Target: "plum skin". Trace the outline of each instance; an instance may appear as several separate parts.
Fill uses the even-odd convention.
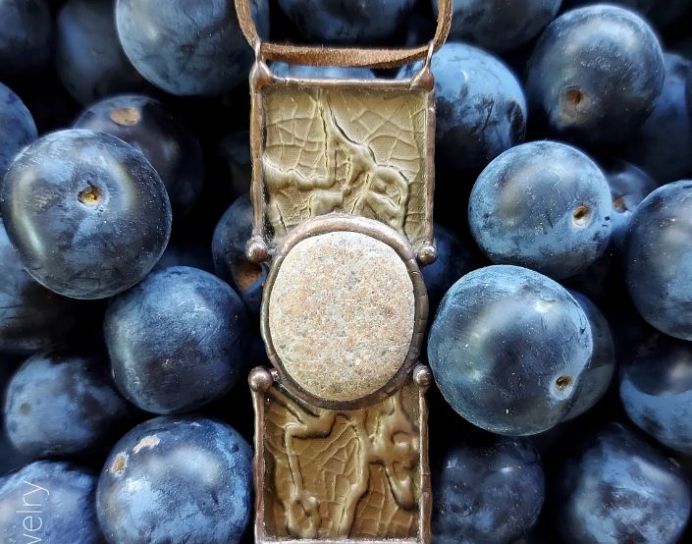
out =
[[[138,150],[115,137],[87,130],[69,129],[48,134],[24,149],[15,160],[6,175],[0,194],[0,206],[9,238],[17,249],[24,266],[34,279],[58,294],[77,299],[96,299],[109,297],[127,289],[143,279],[159,260],[168,242],[172,221],[171,208],[165,187],[156,171]]]
[[[576,300],[561,286],[549,278],[529,269],[508,265],[495,265],[473,271],[456,282],[444,297],[433,322],[428,341],[428,358],[434,377],[443,396],[457,413],[476,426],[495,433],[515,436],[536,434],[552,428],[563,419],[574,402],[583,375],[593,353],[593,339],[586,315]]]

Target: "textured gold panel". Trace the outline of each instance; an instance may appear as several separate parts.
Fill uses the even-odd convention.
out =
[[[343,212],[379,220],[393,228],[410,240],[415,249],[429,240],[431,179],[427,163],[429,155],[429,91],[413,88],[372,88],[357,86],[274,84],[262,89],[262,113],[264,120],[264,140],[261,158],[266,204],[266,220],[273,233],[273,245],[277,246],[289,231],[311,217],[332,212]]]
[[[366,409],[350,411],[335,411],[308,406],[276,384],[266,391],[264,400],[264,517],[266,537],[281,539],[388,539],[392,538],[417,540],[419,529],[419,503],[421,482],[420,463],[421,436],[419,426],[419,389],[412,382],[390,397]]]

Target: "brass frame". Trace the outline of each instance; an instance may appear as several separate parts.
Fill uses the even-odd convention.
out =
[[[247,256],[250,261],[259,264],[272,258],[272,252],[276,250],[269,244],[268,227],[266,217],[266,190],[262,165],[265,143],[265,116],[263,104],[264,96],[262,91],[270,86],[278,86],[298,88],[322,88],[336,90],[362,89],[364,81],[359,80],[311,79],[284,78],[275,76],[265,62],[258,57],[250,75],[251,99],[251,120],[250,127],[251,157],[253,166],[251,186],[251,199],[253,207],[253,227],[252,236],[247,245]],[[419,90],[426,92],[425,152],[428,159],[423,174],[423,182],[426,188],[425,200],[424,239],[414,247],[418,262],[422,265],[430,264],[436,257],[433,228],[434,170],[435,132],[435,105],[434,82],[429,62],[434,49],[430,46],[427,59],[418,73],[409,78],[396,80],[376,79],[367,81],[368,89],[378,90],[383,92],[392,91]]]
[[[428,409],[426,393],[432,383],[432,375],[429,367],[418,364],[410,375],[418,390],[420,452],[419,457],[419,481],[420,491],[418,521],[418,533],[417,537],[373,540],[357,540],[366,544],[432,544],[431,524],[432,502],[431,480],[429,464],[428,441]],[[254,463],[254,478],[255,490],[264,490],[266,469],[264,444],[265,436],[265,410],[266,394],[272,386],[286,388],[277,369],[269,370],[263,367],[257,367],[251,371],[248,380],[250,386],[255,414],[254,441],[255,450]],[[344,542],[358,542],[353,540],[276,538],[266,536],[265,523],[264,492],[255,492],[255,512],[254,537],[257,544],[275,543],[286,544],[344,544]]]
[[[419,359],[420,349],[425,333],[428,314],[428,299],[425,284],[415,257],[407,240],[393,229],[378,221],[358,216],[332,213],[312,218],[299,225],[289,233],[273,263],[265,284],[261,312],[261,332],[266,346],[269,359],[281,377],[282,385],[292,393],[302,399],[319,407],[334,410],[351,410],[363,408],[385,398],[402,386]],[[346,402],[325,400],[311,394],[294,381],[285,369],[281,360],[274,347],[269,326],[268,308],[274,284],[285,257],[297,243],[310,237],[328,233],[345,231],[364,234],[382,242],[394,249],[406,266],[413,286],[415,303],[414,312],[414,329],[407,354],[398,371],[382,388],[363,398]]]
[[[250,261],[259,263],[276,258],[266,285],[261,317],[263,337],[274,369],[259,367],[250,372],[249,380],[256,417],[254,430],[255,540],[258,544],[272,542],[286,544],[342,544],[346,542],[364,542],[368,544],[432,544],[431,526],[432,500],[428,446],[428,407],[425,395],[432,382],[432,376],[428,366],[416,365],[427,321],[427,295],[418,264],[423,265],[433,262],[436,256],[433,233],[435,114],[434,82],[430,66],[432,54],[444,44],[450,31],[452,15],[452,0],[439,0],[439,14],[434,37],[429,44],[410,48],[388,49],[347,48],[266,43],[259,37],[253,18],[250,0],[234,0],[241,30],[255,53],[255,62],[250,75],[251,105],[250,141],[253,168],[251,190],[251,198],[254,210],[252,235],[247,246],[247,255]],[[288,233],[281,248],[273,247],[266,218],[266,191],[262,162],[265,134],[264,90],[269,86],[324,88],[334,90],[369,89],[383,91],[421,90],[426,92],[425,153],[427,160],[423,174],[426,185],[423,239],[411,243],[406,237],[383,223],[361,217],[342,214],[329,214],[308,220]],[[280,387],[291,394],[325,408],[342,410],[355,409],[384,397],[406,383],[408,379],[418,387],[419,427],[419,504],[417,536],[406,538],[358,540],[273,538],[266,535],[264,502],[266,465],[265,460],[265,444],[267,393],[274,387]],[[406,359],[399,371],[384,388],[370,396],[351,403],[325,402],[301,391],[286,374],[274,349],[266,322],[268,294],[271,290],[283,257],[298,240],[332,229],[361,232],[389,243],[403,259],[411,276],[416,294],[414,332]],[[392,68],[424,60],[421,70],[411,78],[400,80],[347,80],[280,78],[273,75],[266,60],[278,60],[290,63],[318,66],[338,66]]]

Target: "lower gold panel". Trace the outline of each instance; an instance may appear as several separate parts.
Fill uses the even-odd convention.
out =
[[[400,390],[384,400],[364,409],[349,411],[336,411],[310,406],[294,396],[277,382],[278,376],[263,369],[256,369],[250,383],[262,372],[264,378],[256,381],[269,387],[253,387],[257,420],[256,431],[256,479],[257,509],[256,542],[279,541],[374,541],[427,543],[429,536],[429,473],[427,463],[427,412],[424,396],[425,388],[411,380]]]

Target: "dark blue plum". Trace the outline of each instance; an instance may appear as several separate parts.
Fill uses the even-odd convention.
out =
[[[251,498],[252,450],[247,442],[232,428],[222,423],[202,418],[176,418],[160,417],[146,422],[134,428],[118,442],[106,462],[99,480],[96,505],[100,523],[106,537],[111,544],[176,543],[197,544],[238,544],[249,520],[252,509]]]
[[[3,475],[22,467],[30,461],[12,446],[6,434],[4,424],[0,423],[0,474]],[[0,399],[4,397],[4,392],[8,381],[15,370],[17,362],[15,358],[2,354],[0,357]]]
[[[664,75],[663,53],[657,38],[650,26],[634,12],[610,5],[604,4],[581,8],[565,13],[550,24],[537,43],[527,67],[527,94],[532,108],[546,119],[551,128],[560,135],[590,142],[613,142],[626,140],[646,119],[663,87]]]
[[[628,160],[640,166],[660,183],[665,183],[689,177],[692,173],[692,123],[686,97],[686,86],[687,74],[692,68],[690,61],[676,54],[668,53],[665,56],[665,80],[662,92],[654,102],[653,111],[638,131],[627,138],[623,155]]]
[[[430,311],[432,313],[436,309],[447,290],[459,279],[474,268],[474,259],[471,253],[464,248],[460,240],[452,231],[441,225],[434,224],[434,234],[437,251],[437,258],[433,263],[424,267],[422,273],[427,292]]]
[[[484,49],[501,52],[513,49],[531,40],[555,17],[560,8],[562,0],[516,0],[509,2],[505,0],[453,0],[453,15],[450,39],[477,44]],[[438,0],[433,0],[434,13],[438,13]]]
[[[16,472],[0,478],[0,541],[8,543],[92,544],[102,544],[104,540],[98,524],[94,503],[97,480],[90,472],[63,462],[38,461],[28,465]]]
[[[37,129],[31,114],[19,97],[10,89],[0,82],[0,179],[1,181],[15,155],[24,147],[37,138]]]
[[[139,149],[149,161],[160,176],[167,190],[174,211],[187,212],[195,202],[202,187],[204,172],[202,150],[199,142],[192,132],[179,122],[163,104],[157,100],[143,95],[123,95],[105,99],[89,106],[78,118],[72,126],[110,134],[119,138]]]
[[[35,356],[26,361],[16,372],[8,385],[4,407],[4,418],[6,430],[13,445],[21,452],[32,457],[65,456],[86,452],[97,448],[129,413],[128,405],[119,395],[106,373],[106,362],[96,357],[68,356],[46,354]]]
[[[476,174],[500,153],[522,141],[525,135],[527,110],[523,91],[515,76],[501,61],[482,50],[466,44],[450,42],[443,46],[433,58],[431,67],[435,77],[436,107],[436,159],[439,172],[447,176]],[[411,69],[406,67],[400,75],[410,75]]]
[[[582,294],[574,291],[569,291],[582,308],[587,316],[591,330],[593,341],[593,355],[583,375],[574,403],[566,415],[565,420],[572,419],[581,415],[591,409],[603,396],[607,391],[614,375],[616,362],[615,355],[615,346],[612,333],[608,322],[597,306],[588,298]]]
[[[69,0],[62,8],[57,19],[57,35],[55,64],[57,72],[64,86],[77,101],[84,105],[109,95],[126,92],[143,91],[150,86],[137,72],[126,57],[118,40],[115,25],[113,0]]]
[[[190,267],[171,267],[153,272],[140,284],[113,300],[106,314],[104,325],[105,337],[116,383],[123,394],[141,409],[158,414],[167,414],[194,409],[223,395],[238,381],[244,368],[244,352],[247,324],[244,304],[232,288],[211,274]]]
[[[454,284],[443,300],[433,322],[428,342],[428,358],[439,389],[452,408],[468,421],[486,430],[506,435],[529,435],[544,431],[558,424],[568,412],[576,398],[579,386],[593,352],[593,340],[587,316],[576,300],[561,286],[549,278],[531,270],[509,265],[495,265],[473,271]]]
[[[680,537],[690,514],[690,488],[676,464],[641,440],[628,429],[618,424],[610,424],[591,440],[582,453],[568,463],[558,479],[562,495],[556,501],[558,520],[557,524],[565,544],[675,544]]]
[[[153,268],[163,252],[169,239],[172,219],[169,200],[160,177],[142,154],[132,146],[112,136],[87,130],[73,129],[55,132],[41,138],[24,150],[15,160],[6,175],[0,196],[2,214],[8,234],[29,273],[38,281],[50,289],[62,295],[80,299],[93,299],[109,297],[136,284]]]
[[[692,455],[692,346],[688,343],[661,337],[655,344],[642,349],[631,363],[625,366],[620,383],[620,396],[625,410],[632,421],[639,427],[667,447],[687,455]]]
[[[374,79],[375,75],[373,71],[367,68],[351,67],[323,67],[303,65],[292,65],[281,62],[275,62],[271,64],[271,69],[274,75],[280,77],[303,78],[309,79],[314,78],[345,79],[352,79],[367,80]]]
[[[660,26],[665,26],[670,24],[677,20],[690,6],[690,0],[667,0],[663,1],[657,0],[613,0],[609,3],[620,5],[635,10],[644,15],[650,20]],[[568,0],[563,3],[568,7],[597,3],[597,0]]]
[[[247,194],[236,199],[223,215],[216,227],[212,241],[212,249],[215,270],[217,275],[234,286],[249,308],[255,315],[259,314],[262,299],[263,287],[268,271],[265,267],[249,261],[246,255],[246,245],[251,236],[252,230],[253,207]]]
[[[233,0],[208,0],[204,2],[185,0],[117,0],[115,15],[118,35],[126,55],[142,76],[161,89],[176,95],[218,95],[247,80],[253,54],[239,28]],[[260,35],[267,37],[269,24],[269,9],[267,0],[253,0],[253,12]]]
[[[52,52],[52,21],[50,11],[46,0],[0,0],[0,81],[15,81],[38,75],[49,63]]]
[[[611,241],[618,250],[622,250],[632,215],[641,201],[657,188],[657,183],[645,172],[636,166],[624,161],[616,161],[605,170],[606,178],[610,187],[614,213],[612,214],[613,228],[611,235]]]
[[[493,262],[501,264],[515,264],[531,268],[557,279],[567,278],[583,270],[603,253],[608,244],[612,227],[611,218],[613,214],[609,187],[604,175],[592,160],[575,148],[557,142],[541,141],[527,143],[506,151],[485,168],[474,185],[469,202],[469,224],[473,235],[480,247]]]
[[[641,316],[654,327],[671,336],[692,341],[692,290],[690,280],[692,276],[692,181],[680,181],[662,186],[647,196],[633,213],[626,243],[624,262],[625,277],[630,295]]]
[[[7,235],[2,219],[0,220],[0,352],[25,354],[51,347],[60,342],[63,338],[76,324],[75,316],[77,312],[73,301],[60,296],[47,289],[34,280],[24,268],[17,252],[12,245]]]
[[[433,537],[435,544],[489,544],[508,543],[526,533],[536,521],[543,505],[545,484],[543,471],[538,454],[528,440],[489,436],[471,438],[465,437],[463,443],[451,449],[444,458],[439,476],[433,480]]]
[[[407,23],[408,16],[415,4],[415,0],[372,0],[356,2],[349,0],[278,0],[278,4],[283,12],[295,25],[301,34],[310,41],[325,43],[334,43],[347,45],[364,44],[372,45],[388,38]]]

